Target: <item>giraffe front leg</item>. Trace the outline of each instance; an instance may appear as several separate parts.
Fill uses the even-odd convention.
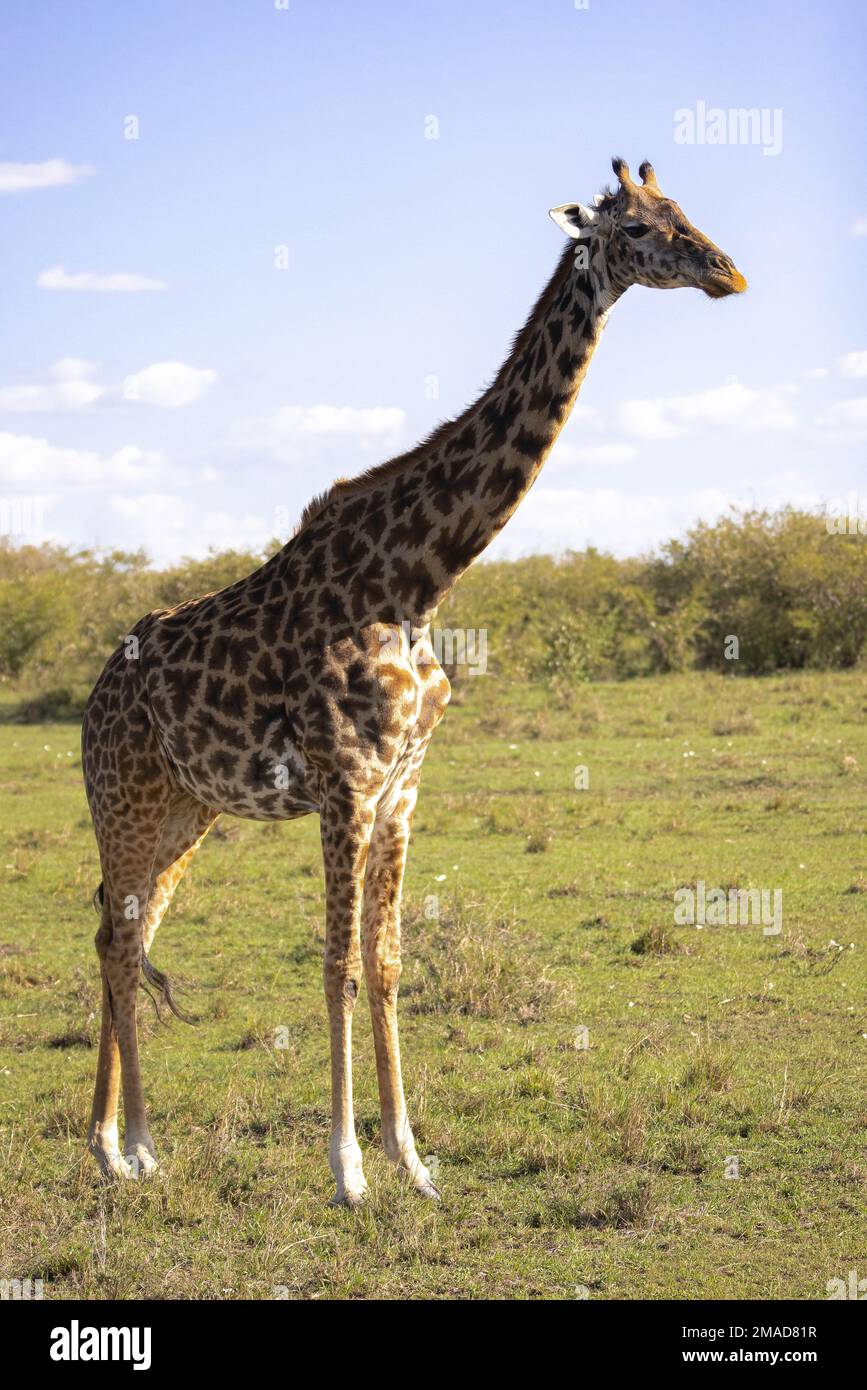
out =
[[[370,802],[338,787],[330,790],[324,799],[321,814],[321,832],[326,884],[326,937],[323,975],[330,1030],[332,1099],[332,1135],[328,1160],[336,1182],[335,1205],[360,1206],[368,1192],[355,1128],[352,1091],[351,1023],[361,978],[360,925],[364,870],[375,812]]]
[[[441,1196],[428,1170],[419,1157],[406,1109],[401,1072],[397,1012],[397,1003],[401,963],[400,898],[416,790],[406,790],[393,813],[376,818],[365,875],[363,921],[365,974],[372,1020],[381,1108],[383,1146],[389,1159],[398,1166],[400,1173],[420,1195],[437,1200]]]

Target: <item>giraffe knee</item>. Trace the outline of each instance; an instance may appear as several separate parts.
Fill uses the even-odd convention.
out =
[[[366,975],[369,995],[381,1003],[392,1004],[397,1000],[402,967],[399,955],[384,955],[377,952],[373,952],[368,955],[366,962]]]
[[[346,962],[332,962],[326,961],[324,969],[324,982],[326,998],[330,1002],[340,1002],[351,1012],[354,1008],[358,995],[360,984],[360,969]]]
[[[138,923],[124,924],[122,929],[116,924],[110,925],[107,942],[101,959],[109,973],[119,976],[137,975],[141,965],[143,950],[142,932]]]
[[[380,971],[376,978],[376,991],[381,1002],[387,1005],[395,1004],[398,996],[401,973],[401,965],[397,965]]]
[[[394,920],[383,927],[365,933],[365,974],[369,993],[388,1002],[397,996],[401,972],[401,940],[399,920]]]

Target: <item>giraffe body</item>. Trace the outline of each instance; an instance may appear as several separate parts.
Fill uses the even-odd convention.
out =
[[[534,481],[573,404],[610,308],[630,283],[698,285],[714,298],[745,287],[739,271],[660,194],[648,165],[640,189],[616,160],[620,189],[599,200],[598,212],[568,204],[553,214],[583,252],[568,248],[494,382],[470,408],[409,454],[335,486],[308,508],[293,539],[255,573],[219,592],[144,617],[108,662],[88,702],[83,726],[83,767],[103,873],[101,925],[96,939],[103,986],[102,1030],[89,1142],[105,1173],[133,1177],[156,1166],[137,1061],[136,1004],[140,973],[176,1009],[168,982],[148,961],[152,939],[183,872],[220,812],[261,820],[288,820],[319,812],[326,885],[325,987],[331,1037],[333,1130],[329,1158],[340,1203],[358,1204],[366,1191],[352,1108],[351,1020],[363,976],[372,1014],[385,1150],[417,1192],[439,1195],[416,1150],[403,1096],[396,1013],[400,962],[400,895],[422,760],[450,696],[448,681],[432,651],[429,628],[439,604],[463,572],[499,532]],[[117,1120],[122,1079],[126,1131],[121,1155]]]

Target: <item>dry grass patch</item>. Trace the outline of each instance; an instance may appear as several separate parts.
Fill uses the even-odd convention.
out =
[[[757,733],[759,727],[756,719],[751,711],[743,711],[726,715],[716,720],[712,726],[713,736],[728,737]]]
[[[572,993],[563,982],[552,979],[531,937],[521,932],[516,916],[504,917],[478,903],[456,896],[433,922],[411,908],[407,914],[414,940],[414,948],[401,991],[409,1013],[450,1013],[482,1018],[509,1018],[527,1024],[561,1011]]]

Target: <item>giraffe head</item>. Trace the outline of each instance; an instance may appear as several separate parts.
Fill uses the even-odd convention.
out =
[[[619,182],[618,190],[597,196],[592,209],[579,204],[567,204],[551,210],[551,216],[571,238],[593,244],[603,243],[606,264],[613,279],[622,287],[635,283],[656,288],[695,287],[715,300],[745,290],[748,282],[725,253],[689,222],[677,204],[662,194],[652,166],[646,161],[638,168],[642,184],[633,183],[627,164],[617,157],[611,163]]]

